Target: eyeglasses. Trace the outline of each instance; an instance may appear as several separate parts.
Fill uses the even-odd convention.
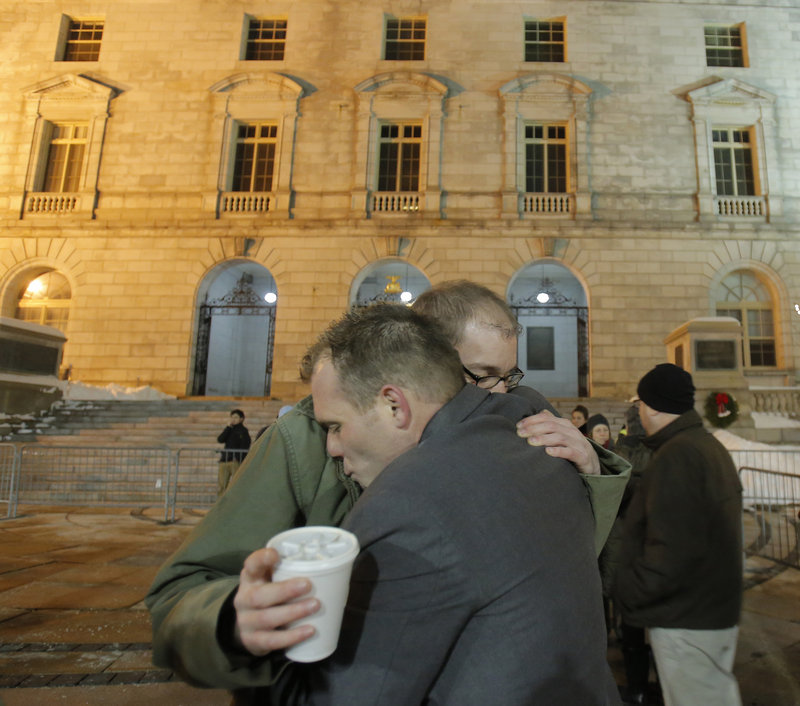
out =
[[[489,390],[494,388],[502,381],[504,382],[507,390],[515,388],[520,382],[524,376],[524,372],[516,367],[504,376],[494,375],[480,376],[476,375],[462,365],[463,372],[480,388]]]

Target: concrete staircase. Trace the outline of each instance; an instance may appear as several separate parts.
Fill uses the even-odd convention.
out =
[[[22,443],[38,443],[50,445],[124,446],[147,447],[165,446],[171,448],[196,447],[216,447],[218,435],[228,423],[230,410],[237,408],[245,412],[245,424],[254,440],[258,430],[274,421],[280,408],[288,403],[282,400],[196,398],[152,401],[112,400],[63,401],[55,406],[48,415],[21,420],[8,427],[1,440]]]

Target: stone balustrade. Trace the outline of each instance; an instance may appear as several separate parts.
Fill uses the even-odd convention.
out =
[[[751,389],[753,404],[753,411],[781,415],[792,418],[800,418],[800,388],[783,387],[781,388],[773,388]]]

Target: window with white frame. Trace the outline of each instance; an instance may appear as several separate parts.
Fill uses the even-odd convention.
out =
[[[66,18],[67,26],[64,38],[62,56],[60,57],[62,61],[98,61],[104,27],[104,21],[95,19],[85,20]]]
[[[49,142],[43,179],[41,186],[38,190],[44,192],[79,192],[81,175],[86,150],[88,126],[84,121],[79,123],[62,123],[48,124]]]
[[[384,60],[391,60],[408,61],[425,60],[425,48],[427,21],[425,17],[413,17],[411,18],[387,18],[385,27]]]
[[[718,285],[715,292],[717,316],[726,316],[735,318],[741,323],[743,336],[743,362],[746,367],[773,367],[777,365],[775,331],[772,298],[765,284],[751,270],[738,270],[727,275]]]
[[[744,24],[735,25],[705,25],[704,30],[707,66],[712,67],[747,67],[747,60],[745,48]]]
[[[537,193],[563,193],[567,191],[568,178],[567,137],[567,126],[563,124],[534,123],[525,125],[524,130],[525,170],[525,191]]]
[[[29,117],[32,137],[29,163],[31,167],[25,176],[25,190],[21,215],[83,213],[93,213],[97,203],[97,189],[104,136],[110,113],[110,104],[117,91],[82,75],[67,74],[53,77],[25,89],[26,113]]]
[[[692,106],[691,117],[694,129],[698,183],[697,202],[700,220],[735,219],[757,219],[762,221],[781,216],[783,208],[781,173],[778,167],[778,138],[775,108],[776,96],[762,89],[735,79],[722,79],[689,91],[685,96]]]
[[[588,104],[591,88],[573,77],[557,73],[538,72],[514,79],[501,87],[500,94],[504,107],[503,173],[504,177],[503,212],[521,217],[573,218],[590,210],[589,165],[577,137],[587,132]]]
[[[441,215],[441,149],[445,102],[448,95],[448,86],[429,74],[395,68],[389,72],[377,74],[356,85],[356,140],[354,160],[356,179],[351,190],[351,212],[354,217],[404,217],[411,214]]]
[[[422,124],[394,123],[384,123],[380,125],[378,179],[377,190],[382,192],[393,191],[417,191],[419,187],[420,161],[422,142]]]
[[[277,123],[238,123],[236,127],[236,144],[231,184],[231,192],[268,192],[272,190],[275,166],[277,139]]]
[[[218,218],[228,215],[280,214],[285,217],[289,216],[293,197],[291,184],[295,137],[300,101],[304,94],[303,87],[291,78],[275,72],[235,73],[214,84],[210,89],[215,105],[215,129],[221,137],[221,154],[217,185],[217,199],[206,199],[206,208],[215,210]]]
[[[256,61],[280,61],[284,60],[288,21],[281,18],[248,18],[247,36],[244,59]]]
[[[716,187],[717,195],[734,196],[751,196],[757,193],[754,169],[752,130],[748,127],[713,127],[712,134]]]
[[[525,22],[524,61],[529,62],[564,62],[566,55],[566,43],[565,22],[561,20],[550,20],[546,21],[533,20]]]

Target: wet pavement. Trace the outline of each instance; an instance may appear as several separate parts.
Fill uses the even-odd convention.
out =
[[[142,600],[158,568],[203,515],[186,512],[171,526],[159,522],[164,510],[20,507],[21,518],[0,521],[0,706],[98,705],[225,706],[231,701],[225,691],[195,689],[178,681],[170,671],[155,668],[150,661],[151,640],[149,618]],[[745,706],[800,706],[800,571],[754,557],[747,560],[745,600],[735,668]],[[622,675],[622,658],[613,641],[609,648],[609,661],[616,674]]]

